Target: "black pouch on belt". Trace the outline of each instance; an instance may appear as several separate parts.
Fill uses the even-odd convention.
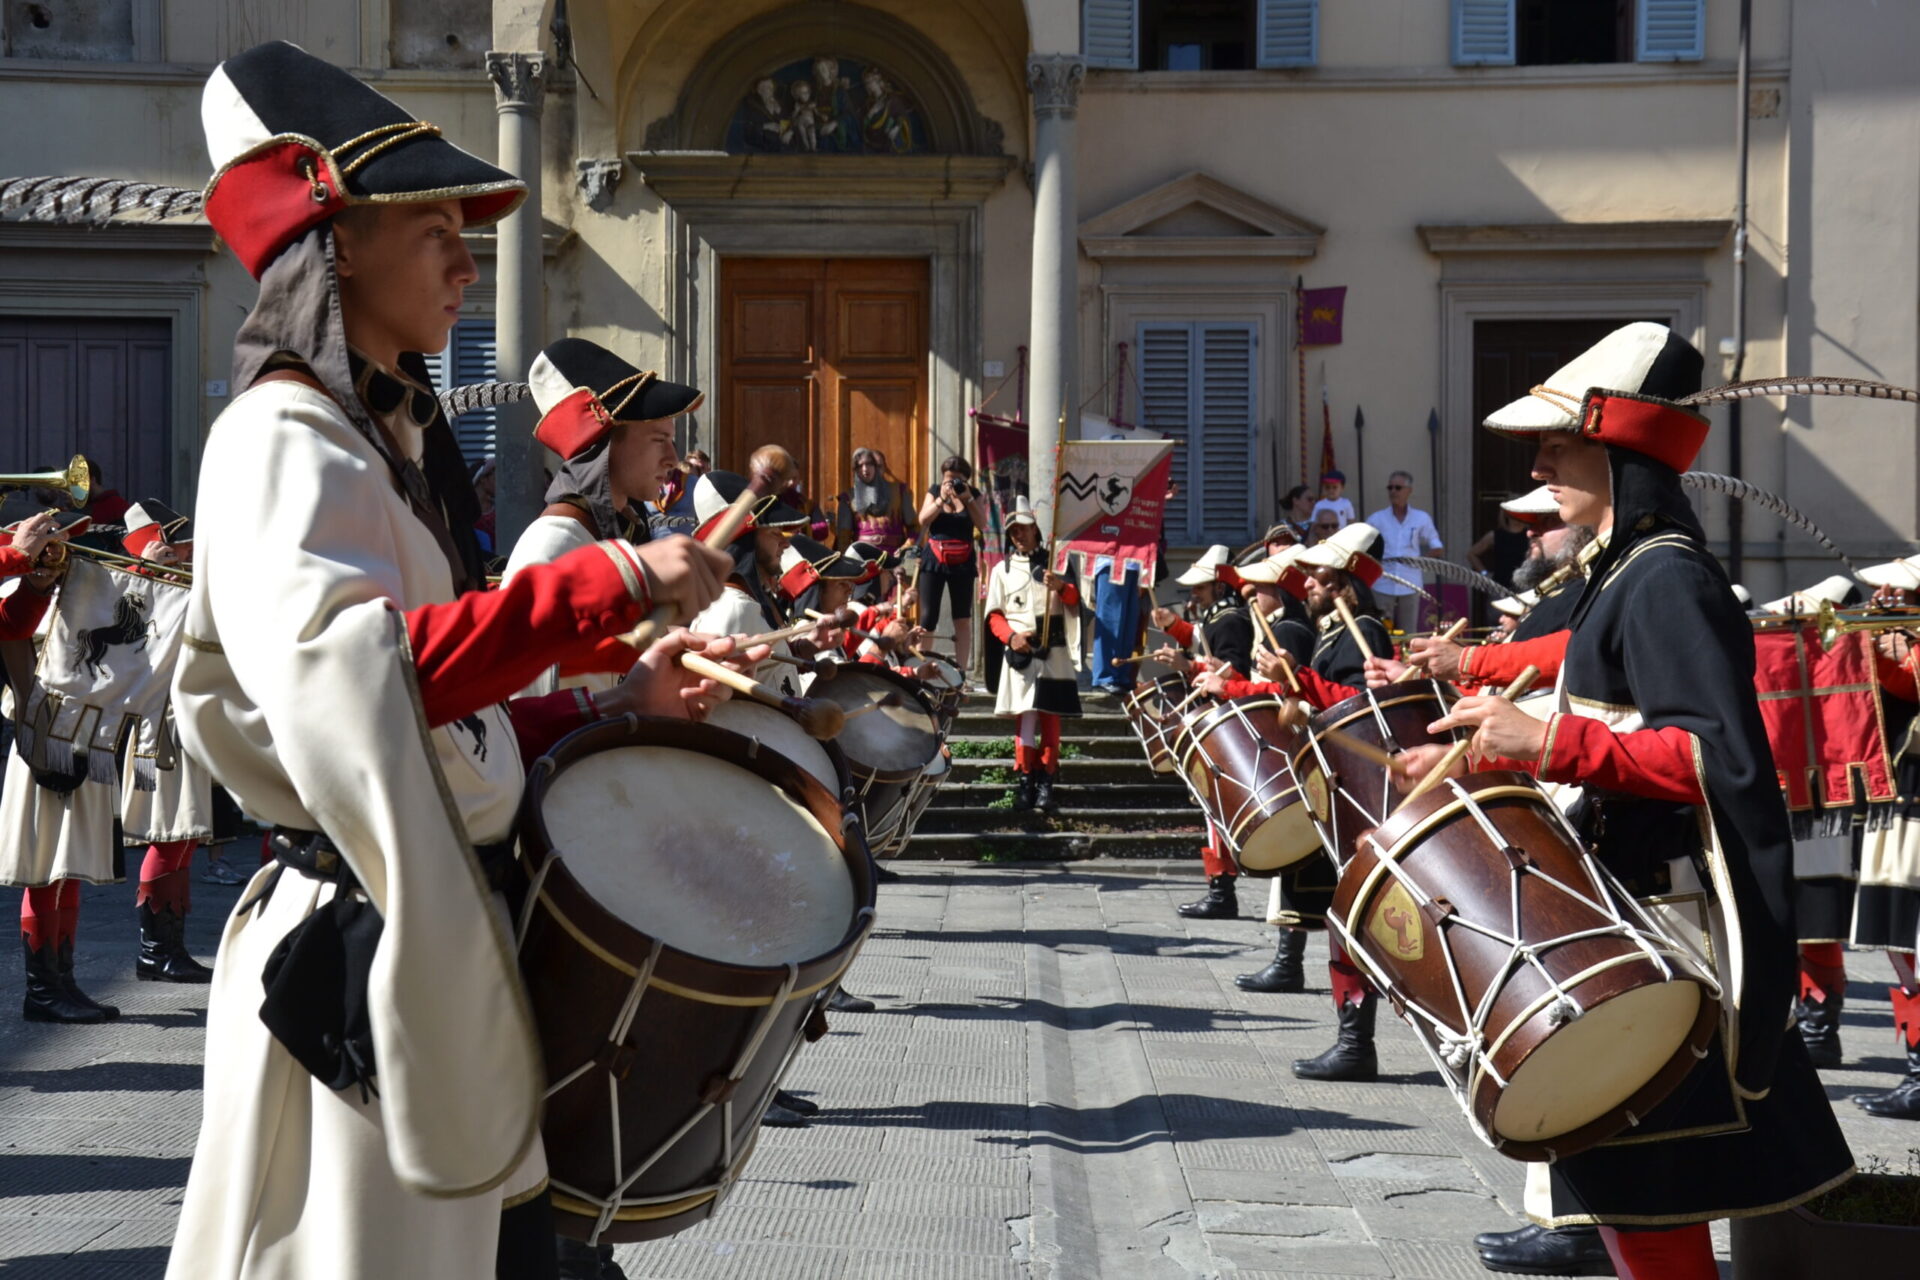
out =
[[[373,904],[357,892],[358,884],[347,864],[323,834],[275,832],[271,842],[277,860],[310,876],[338,881],[337,895],[288,932],[271,952],[263,971],[265,995],[259,1014],[271,1033],[314,1078],[336,1091],[359,1085],[363,1101],[376,1093],[374,1047],[368,1005],[371,969],[383,929],[383,921]]]

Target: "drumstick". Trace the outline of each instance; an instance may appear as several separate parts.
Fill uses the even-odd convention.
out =
[[[1275,645],[1274,654],[1280,662],[1285,679],[1292,692],[1298,695],[1301,691],[1301,686],[1295,673],[1295,664],[1292,654],[1288,651]]]
[[[1354,615],[1343,597],[1335,596],[1334,606],[1348,632],[1360,650],[1364,659],[1370,660],[1376,656],[1359,628]]]
[[[1336,729],[1329,729],[1322,732],[1322,738],[1358,755],[1372,763],[1390,768],[1395,758],[1392,754],[1344,731]]]
[[[1464,616],[1434,638],[1437,642],[1452,642],[1466,626],[1467,620]],[[1397,684],[1414,678],[1425,673],[1424,663],[1410,661],[1404,671],[1391,682]]]
[[[897,708],[905,704],[904,698],[897,692],[890,692],[881,699],[868,705],[845,712],[844,719],[849,721],[860,716],[879,710]]]
[[[839,663],[814,659],[805,659],[776,653],[770,655],[768,660],[792,666],[815,676],[816,680],[821,681],[832,679],[837,673]]]
[[[759,501],[759,495],[749,488],[742,492],[702,541],[704,546],[718,551],[734,540],[751,517],[754,505]],[[653,609],[648,618],[619,638],[636,650],[646,650],[661,631],[673,623],[672,607],[663,605]]]
[[[760,644],[769,644],[797,637],[815,629],[819,622],[809,618],[778,629],[740,638],[737,642],[737,649],[745,649]],[[826,619],[837,627],[851,624],[857,617],[852,610],[843,608]]]
[[[1149,651],[1141,650],[1125,658],[1115,658],[1110,660],[1110,666],[1117,667],[1135,664],[1143,660],[1149,656]]]
[[[1472,735],[1454,744],[1439,761],[1408,793],[1398,807],[1403,807],[1437,786],[1450,770],[1457,765],[1471,748]],[[1510,701],[1524,693],[1540,673],[1537,667],[1528,665],[1498,697]]]
[[[822,740],[837,736],[844,724],[845,712],[837,704],[824,700],[792,697],[701,654],[685,653],[678,659],[683,668],[793,716],[809,736]]]

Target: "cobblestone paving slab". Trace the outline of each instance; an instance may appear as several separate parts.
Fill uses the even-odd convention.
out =
[[[1366,1085],[1298,1081],[1289,1066],[1331,1042],[1323,940],[1308,949],[1309,991],[1276,997],[1241,992],[1231,980],[1271,956],[1272,932],[1255,920],[1185,922],[1171,908],[1198,895],[1198,869],[1146,863],[1011,868],[918,864],[883,889],[879,926],[846,985],[880,1003],[875,1014],[835,1016],[832,1033],[800,1054],[786,1084],[824,1108],[807,1129],[764,1131],[751,1165],[718,1217],[671,1240],[617,1250],[634,1280],[1265,1280],[1368,1276],[1453,1280],[1482,1277],[1471,1233],[1518,1226],[1523,1167],[1484,1148],[1402,1023],[1380,1017],[1381,1082]],[[199,1120],[205,989],[134,984],[131,888],[113,885],[85,891],[80,981],[126,1011],[114,1025],[62,1029],[4,1020],[21,996],[18,966],[0,977],[0,1276],[43,1280],[157,1280],[161,1275]],[[1889,1087],[1898,1078],[1883,977],[1871,956],[1857,956],[1847,1015],[1848,1066],[1825,1077],[1834,1100]],[[1902,1163],[1920,1128],[1836,1107],[1857,1155]],[[207,957],[238,891],[198,885],[189,943]]]

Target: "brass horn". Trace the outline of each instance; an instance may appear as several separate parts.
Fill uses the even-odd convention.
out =
[[[84,455],[76,455],[64,469],[39,473],[13,474],[0,474],[0,490],[35,488],[43,488],[63,491],[68,495],[74,508],[85,508],[94,486],[94,479],[90,465]]]
[[[1831,602],[1822,601],[1816,615],[1822,647],[1831,647],[1840,635],[1853,632],[1891,630],[1920,630],[1920,611],[1849,611],[1837,609]]]

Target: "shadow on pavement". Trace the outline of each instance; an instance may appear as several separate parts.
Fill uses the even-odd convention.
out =
[[[167,1188],[184,1189],[192,1157],[157,1157],[39,1153],[35,1154],[0,1155],[0,1197],[19,1195],[43,1196],[103,1191],[142,1191]]]
[[[198,1064],[185,1063],[116,1061],[102,1062],[50,1070],[0,1070],[0,1088],[26,1088],[43,1093],[104,1092],[175,1092],[201,1089],[204,1069]]]

